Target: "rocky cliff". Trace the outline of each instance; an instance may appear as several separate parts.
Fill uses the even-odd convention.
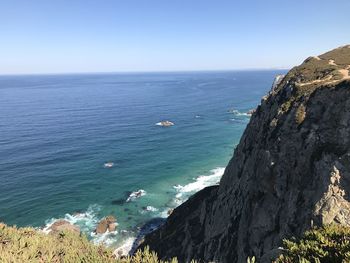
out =
[[[268,262],[285,237],[298,236],[312,226],[333,223],[350,225],[350,80],[349,76],[350,62],[350,45],[341,47],[319,56],[306,59],[301,65],[294,68],[264,97],[252,117],[226,169],[219,186],[209,187],[197,193],[174,211],[163,226],[146,236],[142,246],[148,245],[163,258],[178,257],[181,262],[187,262],[191,259],[199,259],[205,262],[245,262],[248,256],[255,256],[262,262]]]

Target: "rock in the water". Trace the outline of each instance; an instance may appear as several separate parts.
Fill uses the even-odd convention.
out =
[[[156,125],[161,126],[167,127],[175,125],[174,124],[174,123],[170,121],[166,120],[167,121],[162,121],[157,123]]]
[[[107,168],[111,168],[115,165],[114,164],[113,162],[108,162],[104,164],[104,167]]]
[[[116,223],[111,223],[109,224],[108,225],[108,231],[111,232],[115,231],[116,229]]]
[[[102,219],[98,224],[95,230],[95,233],[100,234],[102,234],[106,232],[108,228],[108,224],[106,219]]]
[[[116,227],[116,219],[114,216],[110,215],[101,220],[97,226],[95,230],[95,233],[99,234],[103,234],[104,233],[108,230],[110,232],[115,231]]]
[[[58,233],[62,231],[70,231],[75,233],[80,234],[80,229],[78,226],[74,225],[67,221],[62,219],[55,222],[49,227],[50,233]]]
[[[270,258],[277,255],[283,238],[297,237],[313,225],[317,226],[332,223],[350,226],[350,76],[350,47],[346,46],[334,50],[315,58],[309,58],[301,65],[292,69],[285,77],[279,77],[268,94],[263,99],[253,115],[227,167],[219,185],[206,188],[196,194],[176,209],[159,229],[147,235],[141,247],[148,246],[164,260],[177,256],[180,262],[188,262],[192,259],[199,259],[205,262],[235,263],[246,262],[248,256],[255,256],[259,262],[271,262]]]

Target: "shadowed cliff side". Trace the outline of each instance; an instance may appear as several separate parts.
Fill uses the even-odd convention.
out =
[[[343,46],[317,57],[309,57],[299,66],[294,68],[262,99],[261,104],[253,115],[226,169],[219,186],[209,187],[197,193],[173,212],[164,225],[157,230],[147,235],[141,247],[147,245],[163,258],[177,257],[183,263],[195,258],[203,261],[230,262],[245,262],[248,256],[256,256],[261,262],[268,261],[285,237],[299,236],[313,225],[320,225],[332,223],[350,225],[350,80],[349,76],[350,62],[350,46]]]

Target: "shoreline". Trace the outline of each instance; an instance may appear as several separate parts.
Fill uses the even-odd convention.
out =
[[[101,219],[98,215],[103,206],[96,204],[91,205],[83,212],[71,214],[67,213],[62,217],[48,219],[43,227],[37,228],[45,233],[50,233],[49,228],[57,221],[62,219],[67,221],[71,224],[80,227],[81,232],[87,236],[90,241],[95,244],[102,244],[113,249],[116,255],[126,255],[133,251],[135,243],[148,233],[158,228],[161,224],[171,213],[171,211],[183,203],[192,195],[206,187],[213,185],[218,184],[224,172],[225,168],[223,167],[217,167],[202,175],[200,175],[192,179],[189,183],[182,185],[173,185],[172,187],[174,191],[170,202],[167,203],[167,207],[162,209],[151,205],[146,207],[147,211],[141,209],[140,214],[148,212],[151,213],[150,219],[142,223],[142,225],[134,226],[132,230],[123,229],[123,226],[117,223],[117,230],[110,232],[108,230],[102,234],[95,234],[94,229]],[[136,202],[148,193],[146,193],[138,198],[129,201],[132,202]],[[132,196],[135,192],[129,194]],[[125,202],[127,203],[128,198]]]

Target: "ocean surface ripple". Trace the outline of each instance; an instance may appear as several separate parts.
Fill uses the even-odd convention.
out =
[[[94,242],[128,250],[136,237],[150,220],[167,217],[171,210],[185,201],[194,193],[209,185],[218,184],[226,166],[250,118],[248,111],[258,105],[262,96],[269,90],[275,75],[284,73],[280,71],[228,71],[218,72],[120,74],[0,76],[0,220],[12,225],[41,227],[45,231],[58,219],[62,218],[76,225]],[[108,215],[114,215],[117,219],[117,231],[100,234],[93,234],[98,221]],[[154,125],[165,120],[173,122],[173,126],[165,127]]]

